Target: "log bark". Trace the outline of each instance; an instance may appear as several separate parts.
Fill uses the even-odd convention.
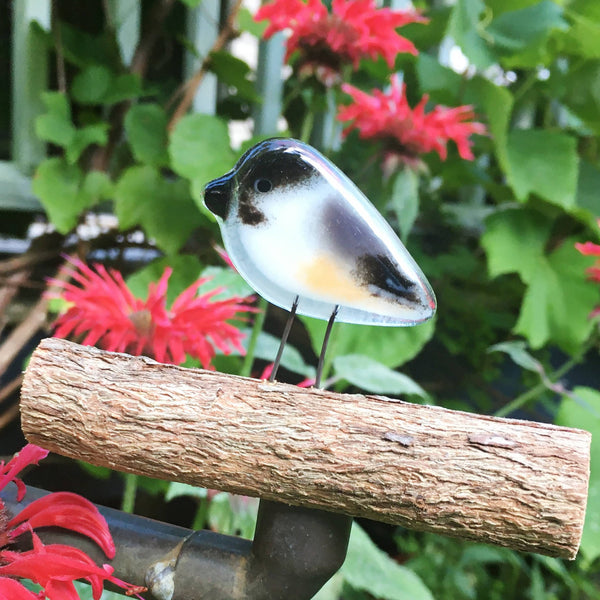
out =
[[[28,440],[54,452],[118,470],[388,522],[393,524],[560,557],[574,559],[580,541],[586,508],[591,434],[584,431],[533,422],[483,416],[431,406],[416,405],[380,396],[344,394],[161,364],[147,358],[116,354],[51,338],[42,341],[31,358],[23,383],[21,405],[23,430]]]

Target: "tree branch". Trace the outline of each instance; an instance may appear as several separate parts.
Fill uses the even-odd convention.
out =
[[[389,522],[404,526],[566,558],[574,557],[581,537],[587,497],[590,434],[584,431],[531,422],[497,418],[402,402],[383,397],[335,393],[156,363],[150,359],[111,353],[52,338],[43,340],[31,358],[22,388],[21,408],[23,431],[29,440],[55,452],[119,470],[288,503]]]

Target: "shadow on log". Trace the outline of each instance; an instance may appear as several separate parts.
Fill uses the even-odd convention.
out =
[[[462,538],[498,544],[515,549],[571,559],[575,557],[582,533],[587,496],[591,434],[585,431],[532,422],[490,417],[398,401],[380,396],[344,394],[161,364],[147,358],[111,353],[53,338],[41,341],[26,370],[21,400],[22,426],[27,439],[54,452],[118,470],[371,519]]]

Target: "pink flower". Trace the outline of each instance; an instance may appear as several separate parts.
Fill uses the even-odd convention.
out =
[[[377,8],[374,0],[333,0],[331,14],[321,0],[276,0],[260,8],[254,17],[256,21],[267,20],[271,21],[264,34],[266,40],[277,31],[291,30],[287,45],[286,61],[297,50],[300,55],[300,74],[315,74],[326,86],[338,82],[342,66],[350,63],[356,70],[362,58],[376,59],[381,55],[392,69],[398,53],[418,54],[415,46],[408,40],[397,33],[396,29],[412,22],[428,22],[415,11],[395,11],[388,8]]]
[[[464,159],[470,160],[474,159],[469,138],[471,134],[486,134],[486,127],[479,122],[469,121],[475,117],[472,107],[462,106],[451,108],[436,105],[429,113],[424,112],[429,97],[425,95],[414,109],[409,106],[405,92],[405,85],[400,83],[397,77],[391,79],[391,89],[387,94],[377,89],[370,95],[348,84],[342,85],[342,90],[351,96],[355,103],[339,109],[338,120],[351,122],[344,131],[345,136],[353,129],[358,130],[360,138],[380,140],[384,142],[388,160],[395,160],[409,164],[418,164],[419,155],[433,151],[437,152],[442,160],[447,159],[447,144],[451,139],[456,145],[460,156]]]
[[[134,595],[145,589],[121,581],[112,575],[113,569],[108,565],[99,568],[83,551],[64,545],[44,545],[34,530],[41,527],[58,526],[84,535],[94,540],[110,559],[115,556],[115,547],[106,522],[95,506],[83,497],[67,492],[56,492],[36,500],[9,520],[4,503],[0,499],[0,598],[29,600],[47,598],[51,600],[79,600],[73,584],[74,579],[87,579],[92,585],[93,597],[98,600],[102,593],[104,581],[109,581]],[[0,490],[13,481],[18,487],[17,501],[21,501],[26,491],[24,485],[16,476],[25,467],[36,463],[47,455],[47,451],[29,443],[5,465],[0,464]],[[24,533],[32,534],[33,550],[20,552],[5,548]],[[26,578],[40,585],[44,589],[39,595],[33,594],[11,577]]]
[[[213,297],[221,292],[220,288],[198,295],[198,290],[208,279],[201,279],[190,286],[176,298],[169,310],[166,306],[167,286],[172,269],[167,267],[157,284],[149,284],[148,298],[144,301],[133,296],[119,272],[97,264],[92,269],[79,260],[71,260],[78,269],[70,274],[79,286],[55,279],[50,282],[62,290],[59,296],[71,304],[70,308],[55,321],[55,336],[63,338],[71,335],[80,336],[85,333],[82,343],[86,345],[98,344],[106,350],[148,355],[161,362],[180,364],[185,361],[187,354],[200,360],[204,368],[212,368],[211,362],[215,355],[215,347],[228,355],[233,349],[244,352],[241,342],[244,334],[226,321],[255,310],[247,304],[253,299],[234,297],[225,300],[213,301]]]

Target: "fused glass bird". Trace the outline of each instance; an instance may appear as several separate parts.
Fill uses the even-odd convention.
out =
[[[235,267],[248,284],[268,301],[291,312],[270,379],[274,378],[295,313],[329,321],[320,355],[316,381],[319,386],[327,342],[334,320],[351,323],[390,326],[411,326],[431,319],[436,309],[435,295],[428,281],[389,224],[349,178],[313,147],[293,139],[274,138],[259,143],[246,152],[231,171],[207,184],[204,191],[204,200],[208,209],[218,217],[225,247]]]

